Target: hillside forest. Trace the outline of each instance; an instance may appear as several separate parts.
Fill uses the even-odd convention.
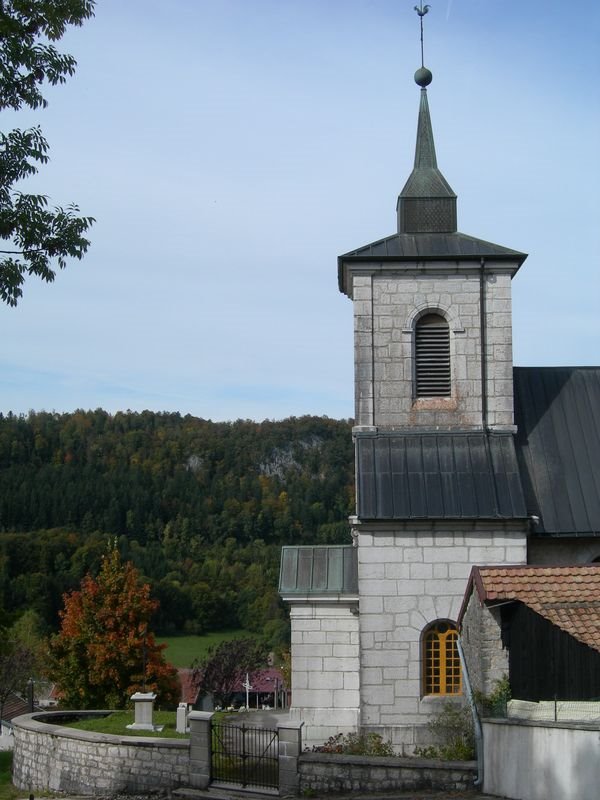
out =
[[[283,544],[329,544],[350,542],[347,518],[353,508],[353,454],[350,422],[318,417],[291,418],[281,421],[217,423],[175,413],[129,412],[111,414],[98,410],[60,414],[41,412],[22,416],[0,414],[0,624],[11,624],[26,611],[35,611],[49,634],[56,631],[64,593],[78,587],[87,572],[96,575],[108,542],[116,542],[123,561],[132,561],[161,605],[153,622],[157,634],[201,633],[240,627],[264,635],[272,648],[284,647],[288,629],[285,610],[277,594],[280,549]]]

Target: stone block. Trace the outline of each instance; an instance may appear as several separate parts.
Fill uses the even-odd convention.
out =
[[[373,667],[393,667],[406,665],[407,661],[407,654],[400,648],[396,650],[373,650],[363,653],[362,663],[364,668]]]
[[[361,597],[364,596],[375,596],[379,597],[392,596],[396,595],[397,591],[397,580],[380,580],[382,581],[364,580],[360,580],[360,569],[359,571],[359,589]]]
[[[315,672],[308,674],[308,690],[314,690],[341,689],[343,686],[343,672]]]
[[[357,658],[359,654],[359,650],[357,646],[348,644],[333,644],[333,657],[348,658]]]
[[[292,661],[294,665],[294,670],[310,672],[313,671],[319,671],[323,669],[323,658],[315,658],[295,657],[295,650],[292,650]]]
[[[360,692],[357,690],[348,690],[340,689],[338,690],[334,690],[333,697],[333,702],[334,708],[354,708],[358,709],[360,705]]]
[[[332,631],[341,632],[346,631],[350,632],[358,630],[358,618],[353,616],[348,611],[348,617],[331,618],[331,619],[324,618],[322,621],[322,629],[326,631]]]
[[[294,697],[294,705],[301,708],[320,707],[332,707],[333,690],[321,689],[322,690],[308,689],[306,690],[296,690]]]
[[[389,562],[385,564],[385,578],[389,580],[403,580],[410,577],[410,565],[400,562],[400,563]]]
[[[370,685],[363,687],[363,696],[364,702],[371,706],[376,705],[380,706],[385,705],[389,706],[394,705],[395,700],[394,693],[394,689],[393,685],[380,685],[378,686]]]
[[[425,581],[418,579],[413,580],[404,580],[398,581],[397,590],[398,595],[409,595],[418,596],[425,593]]]
[[[441,562],[448,563],[449,559],[449,554],[445,548],[438,548],[434,546],[424,548],[424,561],[427,563],[432,563]],[[466,563],[469,555],[469,550],[465,547],[456,547],[452,549],[451,558],[453,562],[462,563]]]
[[[369,596],[367,597],[361,597],[360,602],[360,611],[361,615],[365,614],[379,614],[383,612],[384,608],[384,599],[380,596]],[[386,598],[388,601],[390,598]]]
[[[358,671],[354,671],[350,672],[345,672],[343,675],[344,683],[343,688],[347,690],[359,690],[360,686],[359,673]]]
[[[448,564],[442,563],[435,563],[432,565],[433,569],[433,573],[432,577],[436,579],[446,579],[449,575],[449,571]]]
[[[393,629],[394,625],[394,617],[390,614],[361,614],[361,630],[366,632],[371,631],[389,631]]]
[[[361,580],[382,580],[385,576],[385,564],[382,562],[371,563],[363,562],[360,567],[360,576]]]
[[[323,661],[323,669],[327,671],[339,671],[343,672],[350,671],[358,671],[359,667],[359,660],[358,655],[354,658],[325,658]]]
[[[486,546],[470,547],[469,550],[469,560],[471,564],[498,564],[505,563],[505,547]]]
[[[412,579],[418,578],[429,579],[433,577],[433,565],[430,563],[411,563],[409,566],[409,577]]]

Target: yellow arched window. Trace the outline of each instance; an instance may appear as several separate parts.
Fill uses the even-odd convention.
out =
[[[432,624],[425,632],[423,636],[423,689],[425,695],[455,695],[462,693],[461,666],[457,646],[458,632],[456,628],[450,621],[439,621]]]

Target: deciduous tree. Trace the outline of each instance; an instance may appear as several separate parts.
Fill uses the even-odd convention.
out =
[[[253,639],[237,639],[223,642],[217,646],[210,648],[205,658],[195,664],[193,676],[194,682],[201,694],[208,693],[213,694],[215,701],[225,706],[229,705],[232,696],[237,692],[244,692],[242,684],[245,679],[246,673],[251,673],[265,666],[267,658],[267,648],[261,641]]]
[[[24,193],[14,188],[24,179],[37,173],[39,165],[48,162],[48,144],[39,127],[26,130],[16,129],[0,135],[0,239],[6,243],[0,251],[0,297],[5,303],[15,306],[22,295],[22,285],[27,275],[36,275],[49,282],[54,279],[56,267],[64,268],[67,257],[82,258],[90,243],[84,235],[93,222],[91,217],[78,216],[79,208],[74,204],[50,209],[46,195]],[[0,110],[27,107],[34,109],[48,105],[41,91],[45,84],[57,85],[74,73],[76,62],[72,56],[58,52],[53,43],[62,38],[68,25],[79,26],[93,14],[94,0],[1,0],[0,9]]]
[[[35,654],[26,644],[15,637],[14,632],[8,629],[0,629],[0,719],[2,719],[4,704],[11,694],[16,693],[23,696],[26,692],[27,682],[32,676],[35,664]]]
[[[133,692],[141,690],[156,691],[161,706],[177,703],[179,691],[176,671],[164,658],[164,645],[158,645],[149,629],[150,620],[157,607],[157,602],[151,598],[149,585],[141,582],[138,572],[130,562],[122,563],[118,549],[113,546],[103,558],[98,578],[88,575],[83,579],[80,590],[64,595],[64,610],[60,613],[61,623],[60,631],[51,641],[51,676],[59,686],[63,701],[68,707],[85,708],[123,708]]]

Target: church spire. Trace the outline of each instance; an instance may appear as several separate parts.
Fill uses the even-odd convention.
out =
[[[421,51],[422,65],[416,72],[414,78],[421,91],[414,164],[413,170],[399,196],[397,206],[398,232],[411,234],[422,233],[448,233],[457,231],[456,208],[456,195],[438,168],[426,89],[432,80],[432,73],[423,65],[423,18],[430,8],[421,3],[421,7],[414,6],[421,21]]]

